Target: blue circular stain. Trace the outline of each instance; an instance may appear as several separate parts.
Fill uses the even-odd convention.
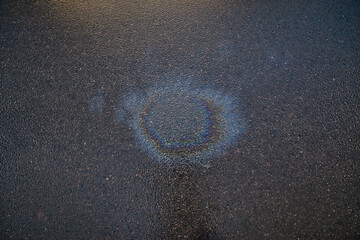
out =
[[[219,156],[243,131],[242,123],[233,105],[235,101],[231,97],[209,89],[198,89],[190,88],[189,85],[174,84],[170,85],[158,86],[150,89],[145,94],[133,93],[125,99],[125,106],[132,116],[131,125],[138,141],[145,151],[160,163],[166,163],[175,165],[189,163],[203,163],[212,157]]]

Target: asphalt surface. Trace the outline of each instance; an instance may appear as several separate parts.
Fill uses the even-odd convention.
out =
[[[357,1],[163,1],[1,1],[1,35],[0,204],[0,239],[359,239],[360,235],[359,96],[360,5]],[[190,163],[172,167],[159,163],[143,147],[135,136],[126,102],[127,96],[141,95],[156,86],[169,84],[172,79],[181,82],[190,79],[195,87],[211,89],[232,96],[245,130],[229,143],[223,153],[199,164]]]

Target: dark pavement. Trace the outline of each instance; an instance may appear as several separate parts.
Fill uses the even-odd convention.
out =
[[[1,2],[1,31],[0,208],[0,239],[360,239],[360,233],[360,140],[359,136],[360,116],[360,54],[360,1],[294,1],[118,1],[114,0],[62,1],[7,1]],[[247,130],[231,143],[223,154],[203,163],[169,167],[154,160],[140,145],[129,122],[131,117],[123,104],[125,98],[133,93],[140,94],[159,83],[166,84],[173,78],[181,81],[191,78],[195,86],[212,89],[233,96]]]

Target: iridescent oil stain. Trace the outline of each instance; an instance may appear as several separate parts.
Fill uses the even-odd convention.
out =
[[[155,99],[151,100],[140,115],[141,122],[141,126],[149,137],[154,145],[163,152],[170,155],[172,154],[193,153],[200,151],[218,139],[221,134],[219,130],[220,124],[220,116],[213,105],[205,99],[198,99],[192,96],[181,94],[176,94],[172,96],[168,96],[160,102]]]
[[[208,89],[201,88],[193,88],[188,84],[181,84],[177,83],[167,85],[151,87],[145,94],[138,93],[134,93],[124,98],[125,108],[131,115],[131,126],[135,134],[136,138],[142,147],[149,155],[160,163],[175,165],[193,163],[204,163],[212,157],[220,156],[243,131],[243,124],[233,105],[236,101],[228,95]]]

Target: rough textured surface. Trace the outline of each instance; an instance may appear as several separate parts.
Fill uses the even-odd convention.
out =
[[[219,1],[79,1],[35,1],[1,1],[1,95],[0,239],[298,239],[360,239],[359,162],[359,49],[359,1]],[[206,164],[169,168],[158,164],[144,152],[129,126],[129,116],[120,99],[134,92],[145,91],[156,83],[172,76],[180,79],[184,75],[193,77],[194,84],[235,96],[248,129],[227,152]]]

